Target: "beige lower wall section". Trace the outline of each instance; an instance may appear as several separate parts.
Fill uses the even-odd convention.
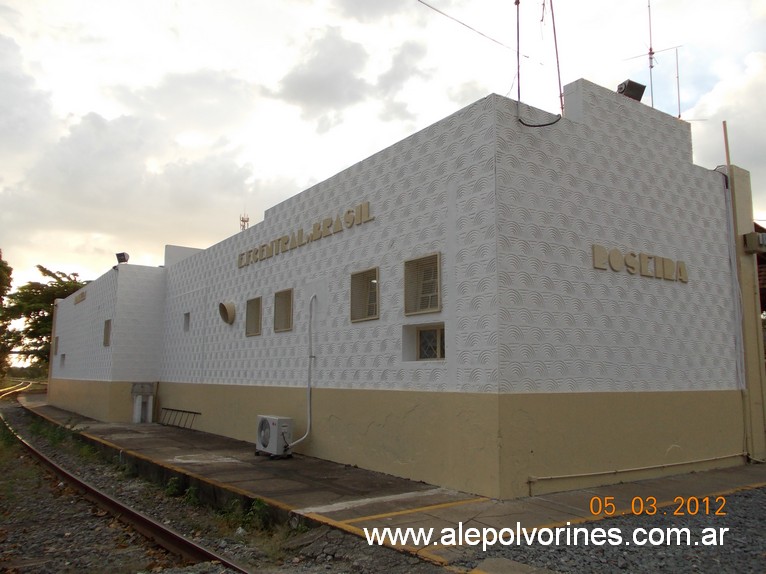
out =
[[[295,451],[317,457],[470,492],[495,492],[499,480],[497,438],[497,396],[484,394],[432,393],[397,391],[314,389],[312,394],[313,418],[311,435]],[[164,383],[159,383],[159,406],[201,412],[194,425],[200,430],[255,442],[258,414],[288,416],[294,419],[294,441],[305,434],[307,394],[305,389]]]
[[[739,391],[704,392],[604,393],[504,395],[500,398],[502,448],[500,496],[508,498],[579,488],[743,464],[745,458],[735,455],[743,452],[744,436],[742,397]],[[529,477],[560,477],[564,475],[593,475],[532,481],[530,492]],[[617,473],[612,471],[672,465],[672,466]],[[687,461],[704,461],[696,464],[678,465]]]
[[[742,401],[738,391],[702,392],[542,394],[510,395],[314,389],[312,433],[296,450],[304,454],[496,498],[522,497],[534,494],[605,484],[744,463],[742,457],[733,456],[743,451]],[[255,442],[258,414],[288,416],[294,419],[294,440],[303,435],[306,428],[306,389],[162,382],[157,385],[156,417],[162,407],[202,412],[193,425],[198,430]],[[49,398],[51,404],[101,420],[130,421],[132,414],[131,383],[108,383],[88,381],[50,381]],[[613,472],[643,467],[653,467],[629,472]]]
[[[112,382],[50,379],[48,387],[48,401],[53,405],[98,420],[114,422],[131,422],[133,413],[132,393],[132,382]]]

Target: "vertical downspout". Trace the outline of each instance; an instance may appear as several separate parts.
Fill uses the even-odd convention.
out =
[[[287,445],[285,448],[290,449],[303,441],[308,437],[311,430],[312,418],[312,363],[315,358],[313,354],[313,340],[312,333],[313,311],[313,304],[316,299],[316,294],[312,294],[309,304],[308,339],[308,357],[307,380],[307,426],[305,434],[297,440]]]

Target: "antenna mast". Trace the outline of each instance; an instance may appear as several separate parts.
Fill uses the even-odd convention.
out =
[[[240,231],[243,231],[249,228],[249,216],[246,214],[240,216]]]
[[[652,31],[651,4],[650,0],[648,0],[649,31],[649,49],[648,53],[649,61],[649,81],[650,87],[651,107],[654,108],[653,89],[653,78],[654,56],[655,54],[653,50]]]

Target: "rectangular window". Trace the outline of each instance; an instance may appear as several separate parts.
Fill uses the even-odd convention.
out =
[[[186,312],[185,314],[184,312],[183,323],[183,331],[187,333],[190,329],[190,312]]]
[[[261,335],[262,301],[261,296],[247,301],[245,329],[246,329],[246,336],[254,336]]]
[[[439,254],[437,253],[422,258],[406,261],[404,270],[405,304],[405,315],[436,312],[440,311],[440,267]]]
[[[378,268],[374,268],[368,270],[352,274],[350,288],[350,316],[352,322],[363,321],[379,318],[379,300],[378,277]]]
[[[57,355],[58,355],[59,343],[59,338],[57,335],[54,339],[53,352],[54,356]]]
[[[107,319],[104,323],[103,332],[103,346],[109,347],[111,343],[111,337],[112,321]]]
[[[417,335],[417,360],[441,359],[445,358],[445,348],[444,325],[435,325],[433,326],[419,328]]]
[[[293,290],[289,289],[275,293],[274,306],[274,332],[283,332],[292,330],[292,308]]]

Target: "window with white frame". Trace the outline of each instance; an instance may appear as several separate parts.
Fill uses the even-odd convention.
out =
[[[275,293],[274,304],[274,332],[283,332],[292,330],[293,319],[292,315],[293,289],[288,289]]]
[[[262,301],[261,296],[247,301],[246,312],[246,323],[245,321],[246,336],[256,336],[261,335],[262,315]]]
[[[379,318],[379,275],[378,268],[374,268],[355,273],[351,275],[350,292],[350,317],[352,322],[365,321]]]
[[[437,253],[422,258],[405,261],[404,280],[405,315],[437,312],[441,309],[440,286],[440,267],[439,254]]]

